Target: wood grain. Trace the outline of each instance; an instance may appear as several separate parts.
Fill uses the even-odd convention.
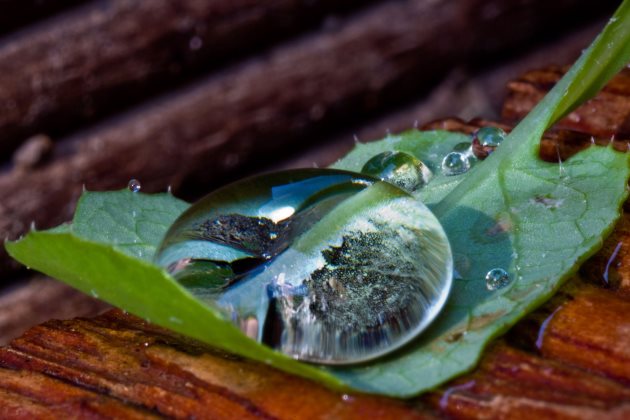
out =
[[[128,107],[136,102],[179,85],[202,72],[218,67],[229,60],[254,52],[278,40],[305,30],[320,22],[326,14],[339,13],[366,2],[355,0],[317,0],[306,2],[283,0],[260,2],[250,0],[212,1],[198,0],[112,0],[107,2],[94,1],[8,39],[0,47],[0,159],[5,158],[22,141],[33,134],[45,133],[56,139],[62,133],[78,129],[80,125]]]

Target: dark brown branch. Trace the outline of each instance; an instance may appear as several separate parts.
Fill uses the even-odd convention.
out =
[[[250,52],[288,35],[305,29],[322,19],[325,14],[342,11],[360,4],[361,0],[318,0],[307,2],[288,0],[265,1],[241,0],[113,0],[107,2],[95,1],[88,7],[83,7],[7,40],[0,47],[0,159],[6,159],[9,152],[30,135],[44,133],[54,138],[60,133],[76,129],[78,125],[113,111],[118,111],[151,94],[187,80],[190,76],[223,63],[228,59]]]

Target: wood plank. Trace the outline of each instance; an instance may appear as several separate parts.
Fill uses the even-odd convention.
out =
[[[199,73],[219,66],[228,60],[251,53],[274,42],[313,27],[327,14],[342,12],[367,2],[358,0],[317,0],[306,2],[287,0],[260,2],[250,0],[212,1],[198,0],[112,0],[107,2],[95,1],[5,40],[0,45],[0,159],[6,159],[9,153],[32,134],[44,133],[55,139],[62,133],[74,130],[80,125],[112,112],[118,112],[134,103],[183,83]],[[24,6],[37,2],[25,1]]]

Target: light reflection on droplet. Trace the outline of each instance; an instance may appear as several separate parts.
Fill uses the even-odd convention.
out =
[[[486,286],[488,290],[492,291],[500,289],[506,287],[510,282],[510,277],[506,270],[499,268],[493,268],[487,273],[485,278],[486,282]]]
[[[442,162],[442,173],[447,176],[451,176],[463,174],[469,170],[471,166],[470,160],[466,154],[458,152],[449,152],[444,158]]]
[[[379,154],[373,157],[365,163],[361,171],[362,173],[376,177],[393,184],[408,191],[412,192],[423,187],[430,181],[432,174],[430,170],[422,161],[407,153],[398,151],[388,151]]]
[[[128,183],[128,189],[133,192],[139,192],[141,189],[141,182],[136,179],[131,179]]]

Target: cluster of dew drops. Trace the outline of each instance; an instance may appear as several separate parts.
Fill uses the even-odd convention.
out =
[[[443,174],[447,176],[459,175],[468,171],[477,160],[483,160],[491,153],[502,143],[506,136],[506,132],[502,129],[498,127],[487,126],[480,128],[473,133],[471,142],[463,142],[456,145],[451,152],[444,157],[441,165]],[[489,291],[497,290],[505,287],[510,284],[511,279],[507,271],[502,268],[493,268],[485,275],[486,287]]]
[[[409,154],[402,152],[383,152],[370,159],[362,168],[362,173],[378,177],[386,181],[394,184],[408,191],[412,192],[425,186],[432,176],[431,172],[422,161]],[[502,143],[506,136],[506,132],[498,127],[487,126],[480,128],[471,134],[471,142],[463,142],[458,144],[442,159],[441,166],[442,174],[446,176],[456,176],[467,172],[479,160],[483,160],[490,154]],[[502,268],[492,268],[485,276],[487,290],[492,291],[506,287],[511,281],[509,274]]]

